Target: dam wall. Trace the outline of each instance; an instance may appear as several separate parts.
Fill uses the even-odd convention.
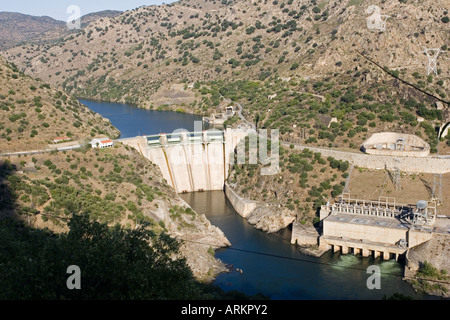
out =
[[[225,149],[223,144],[209,144],[207,145],[199,144],[193,145],[177,145],[160,148],[152,148],[147,150],[146,157],[151,161],[159,166],[162,172],[164,177],[177,193],[182,193],[204,191],[214,191],[223,190],[224,182],[228,174],[229,168],[225,160]]]
[[[250,132],[243,130],[233,130],[229,129],[225,131],[208,131],[192,133],[184,132],[167,135],[163,134],[156,136],[146,136],[120,140],[120,142],[134,148],[153,163],[159,167],[167,183],[173,187],[177,193],[184,193],[208,191],[223,191],[226,180],[228,176],[231,165],[234,164],[235,158],[234,152],[239,142],[247,136]]]

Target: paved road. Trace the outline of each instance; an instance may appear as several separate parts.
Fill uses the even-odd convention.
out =
[[[256,130],[256,126],[251,122],[246,119],[243,115],[242,112],[244,108],[239,102],[234,102],[238,108],[238,110],[237,112],[239,117],[242,121],[246,123],[246,125],[250,127],[251,129]],[[229,104],[233,102],[232,101],[222,96],[221,96],[224,100],[225,102]]]
[[[71,146],[58,148],[54,149],[37,150],[31,151],[26,151],[11,153],[6,153],[0,154],[0,156],[22,156],[31,155],[42,154],[46,153],[67,151],[73,150],[81,148],[81,145],[78,144],[78,145]]]

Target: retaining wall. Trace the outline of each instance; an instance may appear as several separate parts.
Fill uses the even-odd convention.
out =
[[[314,152],[320,152],[324,158],[330,157],[330,156],[338,160],[347,161],[355,166],[370,169],[375,169],[379,170],[387,168],[389,169],[398,168],[403,172],[420,173],[430,173],[443,174],[450,173],[450,159],[434,157],[410,157],[371,155],[360,153],[356,153],[346,152],[329,149],[311,147],[301,146],[296,146],[295,148],[300,150],[309,149]]]
[[[252,213],[258,206],[258,202],[243,198],[238,195],[237,194],[228,184],[225,184],[225,193],[228,199],[231,203],[233,207],[243,218],[247,218],[251,212]]]

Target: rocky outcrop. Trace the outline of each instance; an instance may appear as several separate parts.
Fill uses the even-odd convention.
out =
[[[274,233],[285,228],[291,224],[296,218],[296,214],[292,211],[286,208],[276,205],[270,205],[264,204],[257,207],[251,212],[247,218],[247,221],[258,229],[270,233]]]
[[[224,263],[215,257],[215,250],[220,248],[229,247],[230,243],[221,230],[213,226],[209,225],[199,229],[194,233],[190,233],[186,230],[174,233],[172,231],[170,234],[177,239],[181,240],[180,254],[184,257],[194,276],[199,281],[205,283],[211,283],[221,273],[228,272],[228,269]]]
[[[226,184],[225,189],[225,193],[236,211],[251,224],[264,232],[273,233],[280,231],[290,225],[296,219],[296,213],[279,205],[271,205],[264,202],[251,200],[240,197],[233,189],[230,185]]]
[[[450,272],[450,235],[444,234],[439,234],[435,233],[430,240],[408,250],[406,257],[405,276],[406,279],[413,279],[419,269],[426,261],[438,270],[445,270],[448,275]],[[445,287],[447,291],[441,289],[437,290],[431,286],[427,289],[419,286],[419,289],[427,291],[428,294],[439,295],[446,297],[450,297],[450,282],[444,281],[435,282],[443,287]],[[412,281],[413,285],[417,283]],[[433,281],[432,284],[436,284]]]
[[[214,254],[216,249],[232,246],[222,231],[217,227],[211,224],[205,215],[201,215],[191,210],[192,214],[183,214],[178,217],[171,216],[169,211],[165,212],[164,221],[169,230],[169,234],[175,238],[180,240],[182,244],[180,251],[182,255],[186,258],[187,263],[191,269],[195,278],[202,282],[208,283],[213,281],[218,274],[229,271],[223,262],[215,258]],[[190,206],[183,200],[180,197],[177,201],[181,207],[190,208]]]
[[[440,270],[445,270],[450,274],[450,235],[434,233],[430,240],[410,249],[408,253],[408,257],[409,261],[418,265],[426,261],[432,264],[432,265]]]

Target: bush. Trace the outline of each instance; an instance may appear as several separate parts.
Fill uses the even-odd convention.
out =
[[[247,34],[249,35],[254,33],[256,29],[254,26],[252,26],[246,29],[246,34]]]

